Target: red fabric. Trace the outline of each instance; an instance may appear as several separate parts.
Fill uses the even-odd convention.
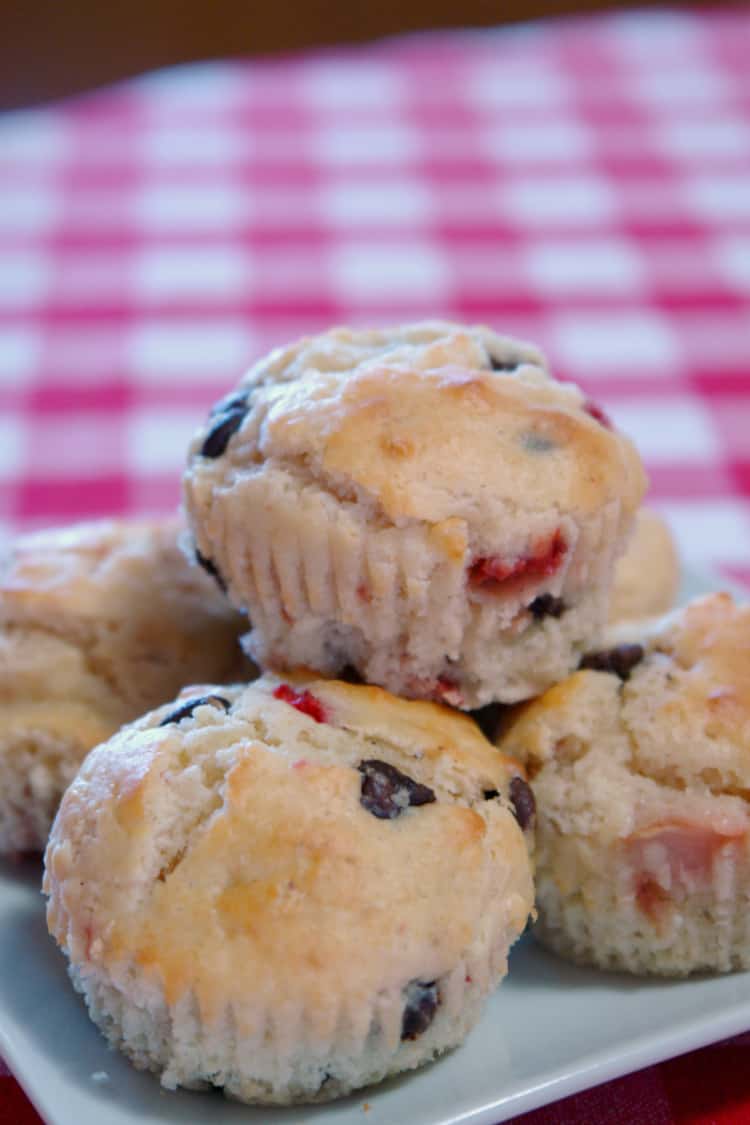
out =
[[[336,322],[374,323],[437,314],[484,321],[543,345],[557,373],[577,380],[614,421],[636,437],[651,473],[653,501],[669,516],[686,560],[750,579],[750,13],[738,9],[652,12],[544,24],[479,34],[430,36],[282,60],[202,65],[159,74],[56,107],[0,117],[0,538],[21,528],[114,512],[162,512],[174,506],[187,438],[206,407],[233,384],[245,363],[270,346]],[[745,1079],[747,1043],[733,1041],[590,1091],[526,1117],[527,1125],[576,1122],[703,1125],[750,1120],[750,1079]],[[36,1118],[11,1078],[0,1077],[0,1118],[21,1125]]]

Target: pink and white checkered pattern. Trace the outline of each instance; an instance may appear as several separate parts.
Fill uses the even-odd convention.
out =
[[[439,35],[277,61],[193,66],[162,73],[56,107],[8,115],[0,121],[0,520],[3,531],[113,511],[161,511],[174,505],[187,438],[208,403],[230,386],[247,363],[269,346],[336,322],[383,322],[437,314],[486,322],[543,344],[559,374],[579,381],[639,443],[651,472],[654,499],[671,519],[687,559],[750,576],[750,16],[739,9],[699,14],[652,12],[480,33]]]
[[[543,344],[559,374],[578,380],[639,443],[651,472],[654,501],[669,515],[686,559],[750,581],[750,11],[652,12],[473,34],[438,35],[276,61],[193,66],[160,74],[57,107],[0,117],[0,537],[20,528],[113,512],[160,512],[174,506],[187,438],[207,405],[227,389],[253,357],[273,345],[336,322],[375,323],[436,314],[485,322]],[[691,1125],[748,1121],[747,1043],[736,1041],[616,1082],[530,1115],[528,1123],[647,1121]],[[29,1124],[37,1117],[10,1078],[1,1078],[0,1119]]]

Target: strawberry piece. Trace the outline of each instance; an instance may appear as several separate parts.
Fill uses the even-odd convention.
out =
[[[428,699],[454,707],[462,708],[464,703],[464,697],[459,684],[445,676],[441,676],[434,680],[423,677],[409,677],[408,686],[408,692],[409,696]]]
[[[557,572],[563,562],[567,549],[567,545],[559,529],[551,537],[538,543],[531,554],[521,557],[510,563],[497,556],[477,558],[470,566],[468,574],[469,584],[475,588],[492,590],[509,579],[549,577]]]
[[[636,903],[640,911],[658,928],[662,923],[672,904],[669,894],[659,883],[645,875],[641,875],[636,879],[635,888]]]
[[[604,410],[590,399],[586,399],[583,408],[587,413],[604,427],[610,430],[614,428],[611,420]]]
[[[302,713],[310,717],[318,723],[327,723],[326,713],[322,704],[313,694],[306,690],[299,692],[295,690],[288,684],[282,684],[273,691],[273,697],[289,704]]]
[[[625,840],[626,853],[634,873],[634,889],[639,909],[657,925],[676,900],[681,900],[689,890],[709,886],[713,877],[714,864],[725,847],[738,844],[745,837],[742,830],[724,832],[701,824],[675,820],[653,825],[633,834]]]
[[[439,677],[436,682],[435,695],[437,699],[454,707],[461,707],[465,700],[458,684],[446,677]]]

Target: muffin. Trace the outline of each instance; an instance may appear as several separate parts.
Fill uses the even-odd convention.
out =
[[[545,945],[573,961],[632,972],[681,976],[699,970],[722,971],[750,967],[748,808],[750,789],[750,607],[737,607],[728,595],[715,593],[647,628],[632,624],[629,644],[587,655],[582,670],[515,712],[499,743],[504,752],[517,754],[526,765],[538,804],[537,849],[537,935]]]
[[[529,827],[534,805],[520,771],[483,738],[471,720],[434,704],[399,700],[377,688],[327,681],[268,679],[247,687],[200,686],[125,729],[90,754],[62,801],[45,857],[49,929],[69,958],[71,977],[104,1035],[139,1067],[158,1072],[165,1087],[213,1085],[246,1102],[270,1103],[325,1100],[426,1062],[462,1040],[506,971],[508,949],[523,929],[533,903],[530,860],[518,819]]]
[[[635,529],[626,551],[616,565],[609,615],[610,623],[652,617],[664,614],[674,606],[680,582],[680,564],[673,537],[665,521],[651,509],[641,508],[636,516]]]
[[[278,670],[304,666],[332,676],[352,667],[362,678],[406,697],[438,699],[468,711],[494,701],[513,702],[535,695],[572,670],[606,619],[614,561],[624,548],[646,480],[637,453],[576,387],[555,382],[537,350],[482,329],[429,323],[383,331],[336,330],[274,352],[250,370],[235,393],[219,402],[191,445],[183,495],[200,560],[225,584],[231,599],[252,617],[247,649],[262,666]]]
[[[184,684],[199,679],[237,678],[243,665],[247,679],[251,668],[237,645],[242,620],[219,593],[214,583],[184,557],[178,546],[178,524],[105,521],[21,537],[0,565],[0,853],[42,850],[60,797],[87,752],[126,722],[173,696]]]

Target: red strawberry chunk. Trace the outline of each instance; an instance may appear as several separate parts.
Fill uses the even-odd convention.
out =
[[[310,717],[318,723],[327,723],[326,713],[322,704],[313,694],[306,690],[299,692],[295,690],[288,684],[282,684],[273,691],[273,697],[289,704],[302,713]]]
[[[644,875],[640,875],[635,882],[635,893],[636,903],[640,911],[658,928],[670,911],[672,904],[669,894],[659,883]]]
[[[457,683],[445,677],[439,677],[436,682],[435,695],[437,699],[450,705],[456,707],[461,707],[464,702],[464,697]]]
[[[740,828],[721,830],[687,821],[669,820],[649,826],[623,840],[627,857],[633,869],[635,897],[639,909],[657,925],[670,910],[675,900],[681,901],[690,890],[708,887],[714,877],[714,866],[718,858],[728,849],[744,844],[744,831]]]
[[[583,408],[589,415],[606,428],[611,430],[614,428],[611,420],[604,410],[590,399],[586,399]]]
[[[549,538],[538,543],[530,554],[521,557],[510,563],[498,556],[477,558],[469,567],[469,584],[477,588],[491,590],[509,579],[550,577],[558,571],[565,557],[567,545],[559,529]]]

